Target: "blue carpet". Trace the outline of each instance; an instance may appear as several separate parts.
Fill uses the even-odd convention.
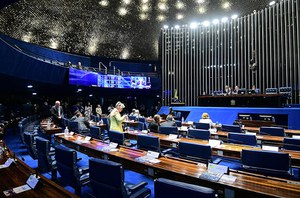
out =
[[[9,128],[5,134],[5,141],[8,147],[15,153],[18,158],[23,160],[27,165],[34,169],[38,168],[38,162],[37,160],[33,160],[29,154],[28,153],[26,148],[21,141],[20,136],[17,134],[13,134],[13,130],[10,129]],[[144,175],[129,170],[125,170],[125,181],[128,182],[135,184],[144,181],[148,183],[147,187],[152,190],[151,191],[151,196],[149,197],[153,198],[154,196],[154,186],[153,179]],[[88,163],[89,157],[83,153],[77,152],[77,157],[83,159],[78,162],[78,167],[87,167]],[[89,194],[92,194],[92,189],[88,186],[86,186],[82,188],[82,197],[89,197]],[[65,189],[73,193],[75,193],[75,191],[72,187],[68,186],[66,186],[63,184],[59,182],[59,185],[63,186]],[[51,179],[51,174],[49,173],[43,173],[43,174],[46,178]],[[30,130],[34,127],[30,126],[25,130],[28,131],[32,131]],[[61,176],[57,172],[58,181],[59,181]],[[46,138],[43,134],[39,133],[39,135],[45,138]],[[52,144],[53,142],[53,137],[51,140]]]

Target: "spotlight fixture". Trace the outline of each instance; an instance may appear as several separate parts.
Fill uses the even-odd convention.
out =
[[[211,22],[216,25],[217,24],[219,23],[219,19],[215,19]]]
[[[223,23],[228,21],[228,18],[227,17],[223,17],[221,20]]]
[[[231,16],[231,19],[235,19],[239,16],[236,14],[235,14]]]
[[[198,24],[195,22],[193,22],[190,24],[190,28],[193,29],[197,28]]]
[[[275,5],[276,1],[272,1],[268,4],[271,6]]]
[[[179,29],[181,27],[179,25],[175,25],[175,29]]]
[[[34,87],[32,86],[34,85],[27,85],[27,89],[28,87],[29,89]]]
[[[208,21],[204,21],[202,24],[203,26],[208,27],[210,24],[210,22]]]
[[[164,25],[163,28],[166,29],[168,28],[168,25]]]
[[[37,93],[35,92],[33,92],[32,95],[37,95]]]

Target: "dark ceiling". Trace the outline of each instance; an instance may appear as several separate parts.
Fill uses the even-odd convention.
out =
[[[271,0],[19,0],[19,1],[5,7],[0,10],[0,32],[21,40],[63,51],[79,54],[91,55],[125,59],[154,60],[158,60],[158,42],[161,28],[166,24],[170,26],[188,24],[194,21],[199,22],[206,20],[212,20],[216,18],[229,17],[234,14],[241,16],[249,14],[254,10],[259,10],[265,8]]]

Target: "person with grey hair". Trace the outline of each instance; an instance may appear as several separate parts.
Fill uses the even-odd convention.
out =
[[[169,114],[166,118],[166,121],[160,124],[162,125],[159,126],[176,126],[176,125],[173,115]]]
[[[110,120],[110,130],[119,131],[119,132],[123,132],[122,124],[127,117],[127,115],[125,115],[121,116],[120,112],[121,113],[125,107],[125,105],[119,101],[118,101],[115,106],[115,107],[111,112],[109,116]]]
[[[55,124],[60,126],[61,124],[61,119],[63,115],[63,109],[61,105],[60,106],[60,101],[56,101],[54,106],[52,106],[52,108],[50,110],[52,118]]]

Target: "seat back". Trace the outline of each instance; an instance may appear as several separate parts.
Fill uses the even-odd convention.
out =
[[[300,151],[300,139],[290,138],[284,138],[283,148],[289,150],[293,150]]]
[[[152,136],[142,135],[138,135],[137,138],[137,148],[140,149],[145,150],[149,150],[157,152],[160,152],[160,142],[158,137]]]
[[[203,162],[207,163],[207,162],[211,160],[212,153],[211,146],[209,145],[205,145],[192,143],[186,142],[179,142],[178,150],[180,157],[192,160]]]
[[[201,198],[215,198],[215,194],[216,194],[214,190],[209,188],[200,186],[172,180],[161,178],[159,178],[154,181],[154,184],[155,198],[176,197]]]
[[[36,145],[38,161],[38,167],[40,171],[44,172],[48,172],[52,170],[53,168],[52,164],[53,160],[51,158],[49,154],[50,150],[50,141],[41,137],[37,137],[36,140]]]
[[[146,123],[146,118],[144,117],[139,117],[138,120],[140,122]]]
[[[209,130],[199,129],[190,129],[192,128],[188,129],[188,133],[187,136],[191,138],[199,139],[208,140],[210,139],[210,132]]]
[[[129,120],[136,120],[136,116],[129,116]]]
[[[284,137],[285,135],[285,133],[284,128],[278,127],[260,127],[260,132],[258,132],[262,135],[266,135],[277,136]]]
[[[208,123],[204,123],[194,122],[194,125],[196,129],[201,129],[208,130],[210,128],[210,124]]]
[[[69,129],[70,131],[79,132],[79,123],[76,121],[69,121],[69,125],[68,123]]]
[[[181,127],[182,126],[182,122],[178,120],[175,120],[175,121],[177,127]]]
[[[102,138],[99,136],[101,135],[100,132],[100,128],[95,126],[90,126],[90,131],[91,137],[98,139]]]
[[[289,175],[290,173],[290,158],[288,153],[275,152],[271,151],[255,150],[242,150],[242,155],[241,160],[243,168],[263,173],[275,173],[285,175]]]
[[[123,168],[121,164],[106,160],[92,158],[90,159],[89,160],[89,164],[90,180],[93,191],[95,197],[125,197],[126,194],[124,186],[124,172]]]
[[[159,133],[168,135],[171,134],[178,134],[178,130],[177,126],[160,126],[159,129]]]
[[[268,94],[277,94],[277,88],[266,88],[265,93]]]
[[[110,127],[110,121],[108,117],[103,117],[101,118],[103,122],[103,124],[106,124],[107,125],[107,129],[111,128]]]
[[[34,143],[35,143],[34,139],[34,135],[28,132],[24,132],[24,139],[25,145],[29,154],[34,160],[37,159],[37,153]]]
[[[229,132],[241,133],[241,127],[237,125],[230,125],[222,124],[222,131]]]
[[[124,133],[116,131],[110,130],[108,133],[109,138],[111,142],[118,143],[119,145],[123,145],[125,140],[125,138]]]
[[[79,175],[77,167],[77,154],[75,150],[71,149],[68,148],[62,145],[57,145],[55,148],[55,157],[57,164],[57,169],[61,176],[61,179],[64,183],[73,187],[77,187],[79,183]]]
[[[257,144],[257,140],[256,135],[247,134],[237,133],[228,133],[227,142],[230,143],[239,144],[243,144],[252,146],[256,146]]]

